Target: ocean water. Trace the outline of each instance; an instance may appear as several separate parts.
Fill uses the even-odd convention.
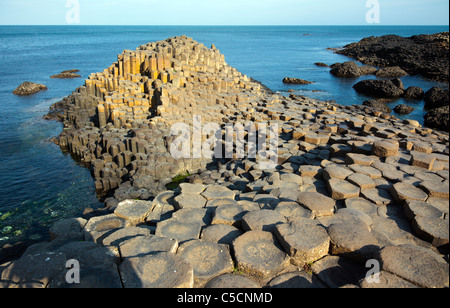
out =
[[[352,87],[359,79],[338,79],[331,75],[328,68],[315,67],[314,62],[323,62],[330,64],[347,61],[347,57],[335,54],[326,48],[340,47],[368,36],[379,36],[389,34],[407,36],[448,31],[448,26],[412,26],[398,27],[376,26],[343,26],[339,27],[321,26],[208,27],[152,26],[109,27],[73,26],[0,26],[0,245],[9,242],[47,239],[47,229],[54,222],[64,218],[79,216],[86,207],[97,208],[103,206],[96,198],[93,180],[88,169],[78,164],[49,140],[61,132],[62,124],[42,119],[49,107],[82,85],[90,73],[101,71],[117,60],[117,56],[125,49],[135,49],[140,45],[184,34],[208,46],[214,43],[229,64],[248,76],[260,81],[274,91],[286,93],[290,88],[303,95],[324,100],[332,100],[345,105],[359,104],[368,98],[356,93]],[[45,84],[50,89],[28,97],[19,97],[12,94],[13,90],[24,81],[30,81]],[[422,86],[425,91],[434,86],[449,86],[429,81],[417,76],[403,77],[404,86]],[[67,69],[79,69],[83,78],[64,80],[52,79],[48,77]],[[423,122],[423,101],[406,101],[417,109],[407,117]],[[314,81],[311,85],[286,85],[282,83],[283,77],[294,77]],[[405,101],[399,99],[392,107]],[[376,77],[363,76],[367,79]]]

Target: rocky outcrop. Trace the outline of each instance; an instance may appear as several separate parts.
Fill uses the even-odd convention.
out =
[[[402,77],[408,75],[405,71],[398,66],[394,66],[396,67],[392,67],[382,68],[377,71],[375,75],[380,78],[389,78]]]
[[[90,163],[96,183],[112,192],[105,202],[106,208],[83,218],[65,220],[51,228],[51,242],[32,245],[21,258],[0,266],[0,287],[167,287],[312,287],[448,287],[449,272],[444,257],[448,253],[449,134],[422,127],[415,121],[398,119],[363,106],[346,106],[294,96],[289,98],[264,91],[255,83],[225,64],[220,54],[184,36],[142,46],[135,52],[125,52],[111,68],[86,80],[86,85],[75,92],[63,119],[66,129],[60,138],[61,146]],[[174,138],[169,126],[175,123],[188,124],[195,113],[218,123],[223,133],[231,128],[227,125],[245,122],[278,124],[277,164],[270,167],[260,163],[265,160],[238,155],[239,147],[233,146],[232,158],[175,158],[167,154]],[[164,179],[187,169],[191,172],[188,181],[172,191],[163,188]],[[67,281],[67,260],[77,260],[81,267],[80,285],[70,285]],[[367,261],[380,266],[380,280],[367,279]],[[147,67],[155,56],[163,66],[158,74]],[[165,79],[167,72],[173,73],[173,80],[150,79],[149,74]],[[243,138],[250,141],[256,132],[249,129]],[[119,72],[125,67],[127,80]],[[145,117],[138,111],[146,109]],[[244,150],[253,148],[247,143]]]
[[[384,113],[389,114],[393,111],[392,110],[388,105],[387,107],[387,102],[391,102],[384,99],[372,99],[364,102],[363,103],[364,106],[372,107],[374,109],[380,111]]]
[[[347,61],[349,62],[341,63],[337,63],[332,66],[332,71],[331,69],[330,73],[337,77],[344,78],[356,78],[361,76],[361,70],[357,63],[353,61]]]
[[[387,98],[394,98],[401,97],[404,93],[404,89],[400,88],[403,87],[395,81],[398,81],[394,79],[395,80],[364,80],[354,85],[353,88],[359,93],[374,97]]]
[[[422,88],[413,86],[406,89],[406,90],[404,94],[404,98],[408,99],[421,100],[423,99],[425,94]]]
[[[425,103],[425,109],[431,110],[431,109],[443,107],[443,106],[447,106],[450,104],[449,95],[449,91],[438,87],[433,87],[433,88],[426,92],[425,95],[424,99]]]
[[[291,78],[287,77],[283,79],[283,83],[290,84],[296,84],[301,85],[312,84],[315,82],[308,81],[303,79],[295,78]]]
[[[24,82],[13,91],[13,94],[21,96],[26,96],[34,94],[48,89],[45,85],[29,82]]]
[[[425,117],[425,124],[426,126],[448,132],[450,131],[450,127],[449,120],[450,115],[449,110],[450,110],[450,106],[446,106],[433,109],[426,114]]]
[[[411,75],[422,75],[433,80],[448,82],[449,70],[449,32],[444,32],[431,35],[418,35],[410,37],[402,37],[394,35],[389,35],[378,37],[371,37],[365,38],[359,42],[350,44],[336,51],[337,53],[351,57],[365,64],[381,67],[387,67],[398,66]]]
[[[50,78],[57,79],[66,79],[79,78],[82,76],[75,73],[79,72],[80,71],[76,69],[71,69],[73,70],[67,70],[60,73],[56,75],[50,76]]]
[[[416,108],[403,104],[396,106],[394,109],[395,112],[399,114],[404,115],[412,113],[415,109]]]

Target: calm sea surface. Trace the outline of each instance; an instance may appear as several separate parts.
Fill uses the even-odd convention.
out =
[[[346,57],[335,54],[325,48],[340,47],[368,36],[378,36],[389,34],[407,36],[448,31],[448,27],[423,26],[393,27],[374,26],[358,27],[301,26],[297,27],[155,27],[102,27],[30,26],[24,27],[0,26],[0,244],[22,240],[47,240],[47,228],[55,221],[69,217],[79,216],[86,207],[99,208],[102,204],[96,199],[94,185],[89,170],[79,165],[48,140],[61,132],[62,124],[55,122],[49,122],[42,119],[49,107],[82,85],[90,73],[101,71],[117,60],[117,56],[125,49],[135,49],[140,45],[184,34],[208,46],[213,43],[225,56],[227,62],[241,72],[262,82],[274,91],[284,92],[292,88],[299,94],[324,100],[334,99],[341,104],[359,104],[368,98],[355,93],[352,87],[358,80],[337,79],[329,73],[329,69],[316,67],[314,62],[323,62],[330,64],[347,61]],[[48,85],[48,90],[29,97],[19,97],[12,94],[13,90],[24,81],[30,81]],[[419,77],[403,77],[404,86],[421,86],[426,91],[435,85],[448,86],[425,80]],[[79,69],[83,78],[67,80],[52,79],[48,77],[67,69]],[[306,86],[284,85],[281,80],[285,77],[295,77],[317,82]],[[407,117],[423,122],[423,102],[406,102],[415,106],[416,111]],[[399,100],[392,107],[403,102]]]

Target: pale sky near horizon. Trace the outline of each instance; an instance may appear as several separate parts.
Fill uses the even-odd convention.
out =
[[[73,13],[74,6],[69,3],[79,3],[79,23],[74,24],[87,25],[366,25],[366,15],[370,8],[366,8],[366,0],[228,0],[222,1],[208,0],[58,0],[0,0],[0,25],[68,25],[67,13]],[[449,0],[371,0],[380,2],[380,25],[449,25]]]

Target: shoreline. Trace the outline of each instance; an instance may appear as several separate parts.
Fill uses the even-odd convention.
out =
[[[219,277],[232,281],[241,276],[261,286],[268,285],[276,278],[300,275],[308,280],[317,277],[328,287],[337,287],[325,271],[339,260],[349,262],[348,270],[361,269],[361,263],[372,257],[389,263],[386,253],[397,249],[394,255],[401,258],[409,248],[417,263],[422,250],[429,266],[439,272],[437,281],[431,282],[402,271],[384,268],[383,275],[397,275],[397,285],[448,286],[448,268],[445,276],[444,262],[436,262],[440,253],[448,255],[448,238],[441,238],[442,232],[421,221],[423,217],[448,227],[448,162],[449,134],[421,127],[416,121],[401,120],[364,106],[346,106],[295,96],[289,98],[269,92],[261,85],[227,65],[215,47],[207,48],[186,37],[178,37],[164,42],[150,43],[132,51],[125,51],[111,67],[102,73],[93,74],[66,102],[64,130],[59,140],[60,147],[67,149],[82,161],[89,163],[98,189],[106,191],[115,189],[114,195],[106,199],[108,214],[84,220],[70,219],[51,228],[53,242],[34,246],[31,250],[43,256],[54,252],[63,259],[67,250],[63,248],[78,239],[87,241],[69,254],[81,257],[88,244],[102,252],[106,248],[114,253],[103,262],[108,266],[85,264],[91,271],[105,273],[118,285],[134,284],[125,278],[142,266],[131,257],[138,246],[149,247],[147,252],[154,251],[153,240],[175,237],[177,244],[167,243],[168,258],[187,275],[185,286],[203,286]],[[190,125],[195,114],[202,114],[207,122],[217,120],[224,124],[245,121],[279,123],[278,167],[273,170],[261,170],[252,159],[210,160],[184,159],[179,163],[166,154],[171,143],[170,126],[180,121]],[[187,264],[182,258],[195,259],[193,247],[203,247],[215,254],[222,244],[217,235],[231,231],[240,235],[224,244],[234,248],[233,255],[225,256],[228,263],[218,265],[221,269],[208,276],[199,275],[199,263]],[[320,255],[311,254],[307,260],[299,258],[293,251],[305,249],[302,245],[289,239],[282,228],[310,225],[325,246]],[[276,269],[268,269],[253,258],[238,253],[242,249],[265,244]],[[191,172],[189,183],[170,193],[164,186],[183,171]],[[14,269],[0,267],[5,286],[26,284],[31,281],[13,281]],[[58,275],[61,270],[56,263],[51,279],[39,281],[44,287],[65,285]],[[347,231],[343,226],[350,223],[365,236],[356,240],[344,238]],[[312,195],[313,199],[326,197],[326,210],[304,197]],[[231,257],[233,266],[246,275],[227,276]],[[299,270],[309,263],[314,264],[311,275]],[[156,255],[151,255],[140,260],[148,265],[155,261]],[[138,276],[142,285],[151,286],[151,278]],[[424,199],[432,210],[432,214],[424,209],[424,204],[411,202]],[[28,252],[15,263],[21,264],[32,256]],[[183,59],[187,54],[197,60],[194,65]],[[390,224],[394,222],[409,226],[407,231]],[[303,240],[311,244],[317,240],[315,235]],[[145,50],[158,51],[154,56],[147,57]],[[150,110],[149,118],[142,116],[144,107]],[[167,50],[169,42],[181,52]],[[119,269],[121,277],[112,274],[111,268]],[[368,245],[379,247],[368,251],[361,249]],[[360,281],[349,279],[348,284],[359,285]],[[225,212],[231,209],[235,214],[230,218]],[[119,100],[122,93],[131,93],[132,97],[123,97]],[[208,238],[210,245],[198,240]],[[182,229],[180,225],[188,226],[190,230]],[[211,229],[210,238],[204,232]]]

